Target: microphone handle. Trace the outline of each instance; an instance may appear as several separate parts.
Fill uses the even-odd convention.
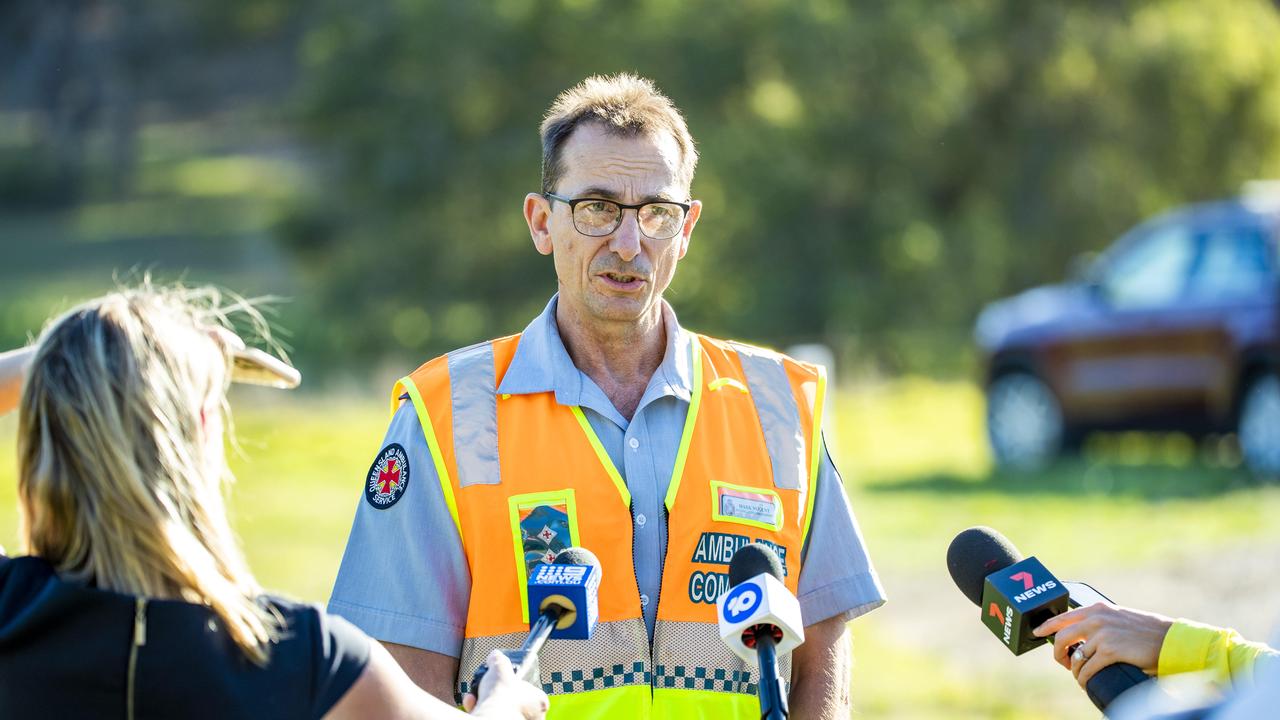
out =
[[[553,605],[542,612],[533,624],[525,641],[519,649],[499,649],[511,660],[517,679],[540,685],[540,666],[538,660],[538,654],[561,617],[563,609]],[[480,683],[488,668],[487,664],[482,663],[474,672],[470,687],[472,693],[478,696]]]
[[[515,669],[517,677],[522,680],[530,681],[532,676],[538,667],[536,660],[538,654],[558,622],[561,614],[558,607],[552,606],[540,614],[536,622],[532,627],[528,636],[520,649],[527,658],[533,658],[534,662],[525,662],[517,664]]]
[[[789,712],[783,681],[779,674],[775,642],[770,632],[757,633],[756,645],[759,667],[759,692],[761,715],[762,720],[785,720]]]
[[[1089,698],[1097,708],[1105,713],[1106,709],[1115,699],[1128,690],[1151,679],[1139,668],[1129,663],[1116,663],[1100,669],[1086,684],[1086,692]]]

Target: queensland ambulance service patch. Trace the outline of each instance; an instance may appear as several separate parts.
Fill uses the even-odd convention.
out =
[[[374,461],[369,471],[365,491],[366,499],[376,509],[386,509],[392,506],[403,496],[410,478],[410,469],[405,450],[400,444],[392,443],[382,449]]]

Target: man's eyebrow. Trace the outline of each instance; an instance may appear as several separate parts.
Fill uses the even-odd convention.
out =
[[[598,197],[611,200],[620,201],[621,194],[611,189],[603,187],[588,187],[578,192],[575,197],[579,198],[592,197]],[[647,196],[641,200],[639,204],[651,202],[680,202],[664,193]]]
[[[598,197],[606,199],[615,200],[620,199],[621,195],[617,192],[608,188],[602,187],[594,186],[583,189],[574,196],[579,198],[588,197]]]

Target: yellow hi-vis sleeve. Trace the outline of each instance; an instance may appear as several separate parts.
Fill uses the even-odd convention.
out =
[[[1261,643],[1247,641],[1234,630],[1218,627],[1179,618],[1170,628],[1161,647],[1157,670],[1158,677],[1187,672],[1209,672],[1215,681],[1224,685],[1248,686],[1253,684],[1254,666],[1261,657],[1271,662],[1280,662],[1280,652]]]

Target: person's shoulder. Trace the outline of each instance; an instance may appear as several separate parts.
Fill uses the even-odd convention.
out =
[[[455,361],[486,352],[494,346],[514,341],[518,342],[521,337],[520,333],[485,340],[461,347],[433,357],[402,377],[418,378],[431,373],[443,371],[451,360]]]
[[[34,556],[22,556],[14,557],[0,556],[0,596],[11,597],[21,594],[25,594],[28,589],[38,589],[49,582],[58,580],[53,566],[42,558]]]
[[[258,604],[280,617],[286,632],[293,632],[297,630],[308,631],[318,626],[325,612],[319,604],[300,601],[274,594],[262,595],[258,600]]]
[[[269,604],[282,620],[283,630],[277,642],[277,651],[292,662],[333,670],[338,665],[349,665],[361,670],[367,662],[371,651],[372,639],[357,627],[340,616],[329,613],[318,604],[297,601],[274,595],[261,597],[260,602]]]
[[[17,602],[30,595],[38,593],[46,584],[58,580],[54,569],[45,559],[34,556],[24,556],[14,557],[0,556],[0,607]]]
[[[706,335],[698,334],[697,337],[715,347],[733,351],[739,354],[797,368],[815,374],[820,371],[820,366],[811,362],[796,358],[775,349],[738,340],[717,338]]]
[[[336,630],[345,635],[349,634],[347,627],[359,634],[364,635],[338,615],[329,614],[320,604],[300,601],[277,595],[269,594],[261,597],[258,602],[275,612],[282,619],[285,630],[285,636],[302,635],[313,638],[316,634],[331,634]]]

